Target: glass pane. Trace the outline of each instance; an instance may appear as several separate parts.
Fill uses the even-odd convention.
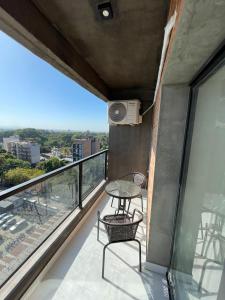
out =
[[[225,67],[223,67],[212,76],[203,84],[199,87],[195,115],[189,160],[184,193],[181,200],[178,217],[178,223],[176,231],[171,273],[175,286],[176,299],[201,299],[220,300],[225,299],[225,154]]]
[[[100,155],[99,155],[94,158],[88,160],[83,163],[83,169],[82,188],[82,197],[84,200],[84,197],[92,191],[105,177],[105,153],[104,153]]]
[[[78,165],[41,183],[35,185],[31,188],[19,193],[4,200],[0,201],[0,284],[2,284],[26,259],[52,232],[68,215],[72,210],[78,206]]]

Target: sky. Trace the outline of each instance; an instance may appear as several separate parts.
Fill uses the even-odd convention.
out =
[[[0,31],[0,128],[26,128],[70,130],[74,130],[83,131],[87,130],[94,131],[108,131],[107,116],[107,104],[80,86],[78,84],[38,57],[4,33]]]

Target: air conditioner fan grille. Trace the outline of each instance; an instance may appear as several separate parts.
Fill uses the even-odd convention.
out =
[[[123,120],[126,116],[127,112],[126,106],[122,103],[120,102],[118,103],[114,103],[110,106],[109,111],[109,115],[110,119],[114,122],[119,122]]]

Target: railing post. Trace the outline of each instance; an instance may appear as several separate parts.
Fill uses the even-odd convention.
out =
[[[82,209],[82,183],[83,173],[82,175],[83,171],[83,166],[82,162],[80,163],[79,164],[79,208]]]
[[[108,171],[107,173],[108,169],[108,151],[106,151],[105,154],[105,180],[107,179],[107,175]]]

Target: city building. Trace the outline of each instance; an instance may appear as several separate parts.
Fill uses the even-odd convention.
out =
[[[61,156],[61,152],[59,148],[55,147],[54,146],[51,150],[51,153],[53,157],[61,158],[62,154]]]
[[[36,163],[40,162],[40,145],[36,143],[21,141],[19,142],[7,142],[8,152],[12,153],[14,155],[19,159],[28,161],[32,164],[36,164]]]
[[[59,300],[64,299],[153,300],[225,300],[225,125],[225,0],[130,0],[125,1],[93,0],[61,1],[57,0],[9,1],[0,1],[0,26],[2,30],[17,40],[34,53],[98,97],[102,102],[140,99],[142,123],[133,126],[127,125],[109,126],[109,149],[79,162],[75,162],[31,181],[0,193],[0,200],[6,200],[13,195],[27,194],[34,203],[43,203],[40,217],[48,219],[35,224],[31,218],[28,230],[11,242],[11,234],[5,252],[1,252],[1,283],[0,294],[2,299],[49,299]],[[100,229],[100,241],[97,241],[98,210],[103,215],[114,214],[123,197],[129,199],[131,191],[127,182],[122,182],[124,189],[114,200],[106,192],[106,184],[134,171],[142,172],[147,178],[147,189],[143,191],[144,221],[136,229],[137,237],[142,246],[142,251],[138,252],[137,243],[132,242],[111,244],[106,252],[107,235],[125,237],[134,229],[120,230],[109,218]],[[132,210],[141,208],[139,199],[130,199]],[[37,197],[25,192],[39,187]],[[48,214],[48,205],[55,207],[56,215]],[[102,278],[102,262],[106,258],[105,278]],[[138,270],[139,256],[142,260],[142,273]],[[130,214],[120,217],[130,223]],[[121,117],[119,108],[115,113],[117,121]],[[24,255],[19,261],[17,255],[20,250]],[[93,106],[93,116],[97,115]],[[127,113],[123,107],[123,117]]]
[[[11,152],[9,151],[10,145],[8,145],[12,142],[19,142],[20,140],[19,136],[17,135],[13,136],[7,137],[3,137],[3,149],[7,151],[7,152]]]
[[[76,161],[96,153],[96,152],[100,151],[100,142],[95,138],[89,138],[85,139],[76,139],[73,144],[72,149],[73,157],[73,161]]]

